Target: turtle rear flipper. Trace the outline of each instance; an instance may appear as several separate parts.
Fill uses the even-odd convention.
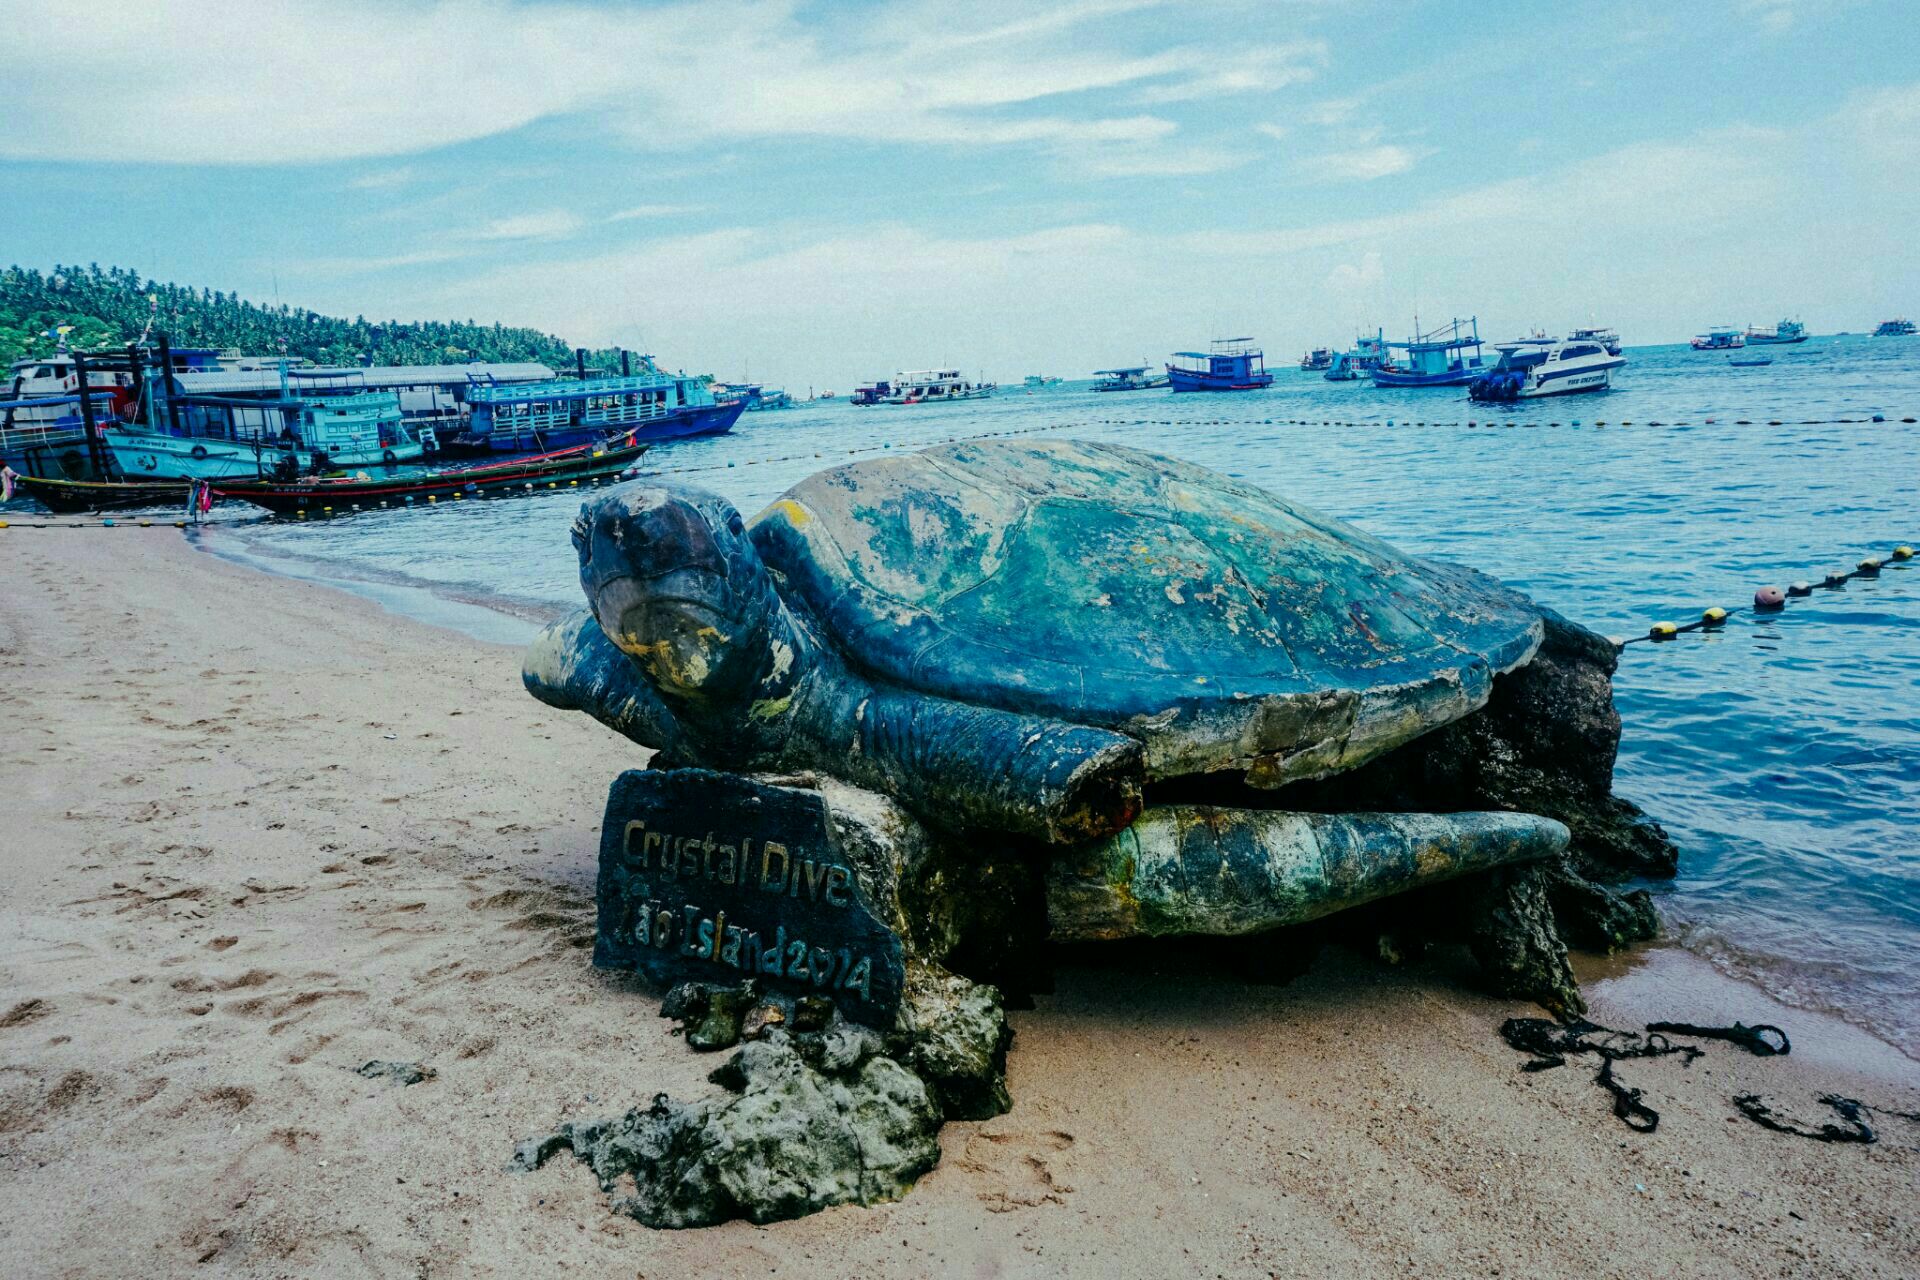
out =
[[[1509,812],[1334,814],[1173,805],[1153,807],[1116,836],[1061,854],[1048,875],[1049,934],[1057,942],[1187,934],[1242,935],[1312,920],[1396,893],[1497,867],[1561,856],[1571,838],[1564,824],[1537,815]]]

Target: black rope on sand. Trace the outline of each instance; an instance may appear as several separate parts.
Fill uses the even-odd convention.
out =
[[[1612,1096],[1614,1114],[1636,1132],[1653,1133],[1659,1125],[1660,1115],[1642,1101],[1642,1091],[1618,1081],[1613,1072],[1615,1061],[1682,1054],[1686,1066],[1705,1054],[1698,1046],[1676,1043],[1665,1033],[1728,1041],[1759,1057],[1785,1056],[1791,1052],[1791,1041],[1781,1028],[1768,1024],[1716,1027],[1666,1021],[1647,1023],[1645,1034],[1613,1030],[1578,1018],[1561,1024],[1545,1018],[1509,1018],[1499,1030],[1510,1047],[1533,1056],[1519,1068],[1524,1072],[1537,1072],[1564,1066],[1569,1056],[1593,1053],[1603,1060],[1594,1080]],[[1825,1123],[1812,1130],[1779,1119],[1758,1094],[1741,1094],[1732,1099],[1734,1106],[1749,1120],[1772,1131],[1829,1143],[1874,1144],[1878,1139],[1865,1117],[1869,1114],[1894,1117],[1920,1124],[1920,1113],[1873,1106],[1838,1094],[1824,1094],[1819,1100],[1838,1114],[1847,1126]]]
[[[1757,1056],[1783,1056],[1791,1053],[1791,1043],[1782,1028],[1768,1024],[1757,1024],[1751,1027],[1737,1022],[1730,1028],[1711,1027],[1665,1021],[1646,1024],[1648,1032],[1668,1032],[1697,1037],[1725,1040],[1736,1044]],[[1770,1039],[1768,1035],[1778,1038],[1777,1045]]]
[[[1853,1143],[1871,1145],[1877,1143],[1877,1136],[1864,1118],[1864,1113],[1876,1110],[1862,1102],[1835,1094],[1824,1094],[1819,1101],[1836,1111],[1850,1127],[1846,1128],[1830,1123],[1822,1123],[1817,1130],[1810,1130],[1779,1120],[1758,1094],[1742,1094],[1733,1098],[1734,1106],[1750,1120],[1768,1130],[1828,1143]]]
[[[1531,1073],[1564,1066],[1568,1056],[1595,1052],[1603,1062],[1594,1080],[1612,1096],[1614,1114],[1631,1129],[1652,1134],[1658,1127],[1660,1115],[1642,1101],[1642,1090],[1621,1083],[1613,1074],[1613,1063],[1625,1059],[1683,1055],[1687,1066],[1704,1053],[1696,1046],[1674,1044],[1668,1037],[1650,1028],[1646,1035],[1609,1029],[1578,1018],[1563,1024],[1540,1018],[1511,1018],[1502,1023],[1501,1034],[1511,1048],[1534,1055],[1520,1069]]]

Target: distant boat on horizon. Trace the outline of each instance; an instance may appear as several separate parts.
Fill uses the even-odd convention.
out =
[[[1802,324],[1796,321],[1783,319],[1771,328],[1749,326],[1744,333],[1745,343],[1750,346],[1765,345],[1784,345],[1806,342],[1808,337]]]
[[[1140,365],[1094,371],[1096,380],[1093,390],[1101,392],[1116,392],[1152,389],[1169,386],[1169,379],[1166,375],[1150,373],[1150,365]]]
[[[1704,333],[1695,336],[1689,345],[1695,350],[1722,350],[1743,348],[1745,344],[1745,336],[1741,330],[1728,326],[1714,327]]]
[[[1583,326],[1574,328],[1568,334],[1567,341],[1591,341],[1600,343],[1609,355],[1618,356],[1622,353],[1621,340],[1616,330],[1609,326]]]
[[[1915,323],[1902,317],[1881,322],[1874,331],[1873,336],[1911,336],[1916,332]]]

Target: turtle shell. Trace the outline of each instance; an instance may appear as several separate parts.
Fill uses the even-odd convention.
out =
[[[751,535],[789,602],[858,668],[878,680],[942,697],[1119,730],[1144,741],[1150,778],[1236,769],[1255,785],[1275,786],[1344,769],[1483,705],[1494,675],[1529,661],[1543,633],[1541,613],[1529,600],[1472,570],[1409,556],[1347,524],[1200,466],[1112,444],[1048,439],[967,442],[835,467],[805,479],[754,519]]]

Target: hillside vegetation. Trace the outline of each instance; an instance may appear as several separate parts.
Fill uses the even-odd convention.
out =
[[[416,322],[349,320],[290,306],[264,306],[215,290],[143,280],[135,271],[92,264],[85,267],[56,266],[50,273],[22,267],[0,268],[0,368],[13,360],[52,353],[57,340],[48,333],[69,324],[68,344],[78,348],[116,347],[138,339],[152,318],[154,335],[164,333],[175,345],[237,349],[247,354],[300,356],[321,364],[419,364],[482,361],[536,361],[558,368],[573,364],[573,348],[562,338],[529,328],[467,322]]]

